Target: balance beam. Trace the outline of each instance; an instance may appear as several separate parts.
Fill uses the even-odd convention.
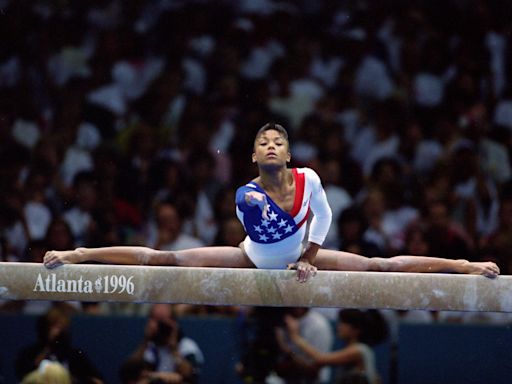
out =
[[[5,262],[0,264],[0,299],[13,300],[89,301],[122,302],[182,303],[216,305],[284,306],[401,309],[512,312],[512,276],[500,276],[495,279],[471,275],[368,272],[319,271],[316,276],[306,283],[298,283],[295,278],[295,271],[277,270],[169,267],[84,264],[64,265],[52,270],[46,269],[42,264]]]

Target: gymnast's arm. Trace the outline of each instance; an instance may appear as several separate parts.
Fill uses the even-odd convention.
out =
[[[326,195],[318,175],[313,170],[306,168],[308,178],[312,185],[312,190],[310,200],[310,207],[314,215],[309,230],[308,242],[303,253],[298,261],[288,265],[288,269],[292,269],[297,270],[297,280],[300,282],[306,282],[310,277],[315,275],[317,269],[314,264],[316,256],[328,232],[332,218],[332,212],[327,200]]]
[[[312,192],[310,202],[310,207],[314,215],[310,225],[308,239],[308,243],[300,260],[313,264],[317,253],[326,238],[332,219],[332,211],[327,200],[327,198],[319,177],[314,171],[308,169],[312,183]]]
[[[49,268],[53,268],[65,264],[69,264],[80,263],[90,261],[109,264],[140,265],[173,265],[175,261],[174,253],[169,251],[161,251],[146,247],[138,246],[112,246],[114,247],[91,248],[85,248],[81,247],[74,250],[64,251],[47,251],[43,260],[44,265]]]

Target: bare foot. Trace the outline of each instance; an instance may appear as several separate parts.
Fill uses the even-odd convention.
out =
[[[46,253],[43,259],[43,264],[48,268],[55,268],[61,265],[66,264],[70,264],[77,263],[78,256],[76,250],[62,251],[56,251],[52,250],[47,252]]]
[[[466,266],[467,272],[465,273],[472,274],[483,275],[490,278],[496,278],[500,273],[499,267],[493,262],[468,262]]]

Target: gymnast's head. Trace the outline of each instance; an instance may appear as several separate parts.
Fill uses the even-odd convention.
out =
[[[281,125],[271,122],[269,122],[259,129],[255,137],[254,144],[254,149],[252,157],[252,161],[261,165],[265,164],[284,165],[291,160],[291,156],[289,149],[288,133]]]

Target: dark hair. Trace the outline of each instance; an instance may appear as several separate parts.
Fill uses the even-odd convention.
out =
[[[360,330],[360,341],[369,345],[376,345],[387,339],[389,335],[389,330],[388,325],[381,313],[376,310],[372,309],[364,311],[356,309],[342,309],[338,315],[338,319],[340,322],[348,324]]]
[[[338,317],[339,321],[350,325],[360,330],[364,330],[366,323],[366,316],[364,312],[360,310],[356,309],[344,309],[339,312]]]
[[[259,129],[255,137],[255,140],[261,135],[265,132],[270,130],[274,130],[280,133],[283,138],[287,141],[288,141],[288,134],[285,128],[279,124],[272,122],[268,122],[270,123],[267,123]]]

